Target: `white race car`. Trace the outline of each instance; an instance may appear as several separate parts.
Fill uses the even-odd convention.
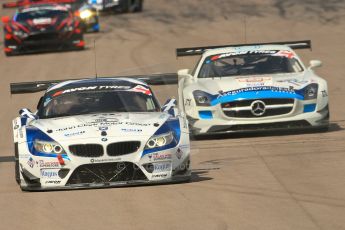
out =
[[[187,119],[179,114],[172,99],[161,109],[156,98],[148,85],[142,81],[126,78],[100,78],[96,79],[72,80],[58,83],[54,82],[11,83],[11,94],[38,92],[47,89],[44,95],[39,101],[37,113],[32,113],[27,109],[22,109],[19,117],[13,120],[16,168],[16,179],[22,190],[44,190],[88,188],[126,186],[131,185],[188,181],[190,177],[189,159],[190,147]]]
[[[126,12],[141,12],[143,9],[143,1],[145,0],[88,0],[88,3],[98,10],[101,11],[112,10]]]
[[[179,102],[179,108],[186,114],[189,121],[191,132],[195,135],[253,131],[276,130],[298,128],[305,129],[309,127],[325,130],[329,125],[329,113],[327,81],[317,76],[313,70],[316,67],[321,66],[321,62],[316,60],[310,61],[310,66],[306,67],[293,49],[311,48],[311,41],[298,41],[294,42],[287,42],[233,45],[210,47],[198,47],[177,49],[177,56],[203,55],[193,71],[185,70],[179,70]]]

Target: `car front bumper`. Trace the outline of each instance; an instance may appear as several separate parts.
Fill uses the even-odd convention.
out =
[[[246,133],[270,131],[291,130],[297,130],[320,129],[327,128],[329,125],[329,109],[327,104],[323,109],[310,112],[303,113],[293,114],[286,116],[281,116],[261,118],[239,119],[235,119],[224,118],[224,116],[218,116],[211,119],[194,119],[189,117],[190,130],[192,134],[196,136],[201,135],[219,134],[234,133]]]
[[[40,156],[34,156],[29,153],[25,142],[19,145],[19,158],[20,186],[22,190],[27,191],[59,190],[117,187],[152,184],[176,183],[189,180],[191,173],[190,168],[189,147],[183,149],[183,154],[180,146],[144,155],[140,152],[117,157],[107,157],[109,156],[94,158],[70,156],[66,156],[61,160],[52,157]]]
[[[84,42],[82,34],[73,34],[69,37],[57,38],[51,38],[47,39],[42,36],[42,38],[36,36],[37,39],[32,40],[26,39],[20,40],[20,42],[14,39],[9,40],[5,40],[4,44],[5,46],[5,52],[12,54],[20,54],[40,52],[49,51],[54,51],[74,49],[80,49],[84,48],[85,43]]]

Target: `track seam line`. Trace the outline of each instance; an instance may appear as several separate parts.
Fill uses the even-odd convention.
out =
[[[251,146],[252,148],[257,154],[261,159],[271,174],[280,185],[288,194],[291,198],[301,209],[307,216],[311,221],[318,229],[323,230],[316,220],[314,218],[308,211],[300,202],[299,200],[294,197],[294,196],[288,189],[285,185],[278,177],[269,166],[264,156],[262,156],[258,150],[252,145]]]

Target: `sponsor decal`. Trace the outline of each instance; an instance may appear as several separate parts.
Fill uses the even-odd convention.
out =
[[[32,169],[34,167],[36,163],[33,159],[34,158],[30,157],[27,163]]]
[[[20,128],[18,131],[20,138],[24,138],[23,129],[24,128]]]
[[[51,161],[53,162],[47,162],[43,160],[39,160],[39,167],[44,168],[52,168],[59,167],[59,162]]]
[[[60,178],[58,173],[60,169],[41,169],[40,172],[41,177],[43,178],[54,179],[58,179]]]
[[[143,94],[151,96],[152,94],[149,88],[147,88],[141,85],[137,85],[137,86],[130,90],[130,91],[135,92],[143,93]]]
[[[172,163],[170,162],[168,163],[158,163],[154,164],[154,169],[153,173],[166,172],[167,172],[171,171],[172,167]]]
[[[294,85],[299,86],[309,83],[309,81],[308,80],[296,79],[288,79],[284,80],[280,80],[276,82],[283,83],[289,83]]]
[[[121,158],[113,158],[109,159],[90,159],[90,163],[103,163],[112,162],[116,162],[121,161]]]
[[[142,132],[143,130],[142,129],[130,128],[125,128],[121,129],[121,131],[126,132]]]
[[[155,179],[163,179],[167,178],[171,176],[172,168],[172,163],[170,162],[163,162],[161,163],[154,163],[153,165],[154,169],[153,167],[152,177],[150,177],[154,180]]]
[[[67,133],[63,135],[66,137],[71,137],[80,135],[85,134],[85,131],[77,131],[79,132]]]
[[[176,157],[179,159],[181,159],[183,155],[183,152],[179,147],[176,152]]]
[[[244,92],[257,91],[271,90],[273,92],[279,92],[295,94],[295,91],[288,88],[277,87],[271,86],[262,86],[258,87],[253,87],[243,88],[226,92],[220,92],[220,93],[217,97],[217,99],[223,97],[231,95],[236,95],[236,94]]]
[[[164,179],[168,177],[168,174],[166,173],[162,174],[158,174],[152,175],[152,179]]]
[[[186,99],[185,102],[185,106],[191,106],[192,99]]]
[[[62,181],[54,180],[48,180],[50,181],[46,181],[45,184],[60,184],[61,182]]]
[[[127,90],[131,88],[131,86],[121,86],[115,85],[112,85],[108,86],[99,86],[98,89],[101,90],[109,90],[107,89],[116,90],[114,89],[119,90],[117,89],[123,90]]]
[[[45,25],[49,24],[48,25],[52,23],[52,19],[50,18],[37,18],[33,19],[33,24],[36,25]]]
[[[247,78],[237,78],[235,79],[239,82],[243,82],[247,83],[252,82],[263,82],[272,81],[272,77],[251,77]]]
[[[224,58],[234,56],[242,55],[259,54],[270,54],[272,55],[278,53],[278,50],[248,50],[244,51],[240,51],[225,53],[213,56],[212,56],[210,60],[213,61],[215,61]]]
[[[324,91],[321,91],[323,97],[327,97],[328,95],[328,94],[326,90],[322,90]]]
[[[114,123],[120,121],[116,118],[109,118],[101,117],[96,119],[92,122],[95,123]]]
[[[148,156],[151,161],[161,161],[170,160],[172,159],[172,155],[169,153],[153,153],[155,154],[151,154]]]
[[[272,56],[278,56],[285,57],[289,59],[295,58],[295,56],[294,52],[287,50],[282,50],[277,53]]]
[[[133,88],[130,86],[112,85],[102,85],[100,86],[96,86],[80,87],[69,89],[59,91],[53,94],[53,98],[54,97],[67,93],[71,93],[79,91],[101,90],[110,90],[129,91],[138,92],[146,94],[151,96],[152,95],[150,90],[147,88],[143,86],[139,85]]]
[[[56,5],[58,6],[47,6],[31,7],[25,8],[21,11],[24,12],[29,12],[43,10],[60,10],[67,11],[68,9],[67,7],[60,5]]]
[[[57,129],[54,131],[61,132],[71,130],[79,128],[88,127],[106,127],[118,125],[134,126],[138,126],[147,127],[153,125],[149,123],[127,122],[122,122],[118,121],[120,122],[110,122],[92,123],[87,123],[76,125],[66,127]]]
[[[30,158],[31,155],[29,154],[20,154],[19,157],[19,159],[26,159]]]
[[[272,77],[251,77],[249,78],[238,78],[235,80],[239,83],[241,83],[245,84],[246,87],[258,87],[268,85],[272,85]]]
[[[67,93],[75,92],[79,91],[83,91],[94,90],[98,87],[96,86],[91,86],[87,87],[81,87],[75,88],[59,91],[53,94],[53,98],[54,97]]]

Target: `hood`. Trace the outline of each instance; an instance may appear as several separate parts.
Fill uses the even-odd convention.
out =
[[[285,74],[259,75],[255,75],[244,77],[233,77],[215,78],[211,81],[209,78],[205,79],[198,79],[197,85],[199,85],[199,89],[214,95],[220,92],[226,92],[234,90],[241,89],[256,87],[275,87],[284,88],[292,90],[298,90],[303,88],[308,84],[317,82],[316,78],[314,79],[309,71],[306,71],[302,73]]]
[[[150,112],[148,113],[122,113],[102,114],[82,115],[59,118],[43,119],[34,121],[31,125],[36,127],[44,132],[58,142],[66,140],[93,138],[97,138],[100,140],[103,138],[130,136],[144,136],[151,137],[168,119],[170,115],[163,113],[154,113]]]

